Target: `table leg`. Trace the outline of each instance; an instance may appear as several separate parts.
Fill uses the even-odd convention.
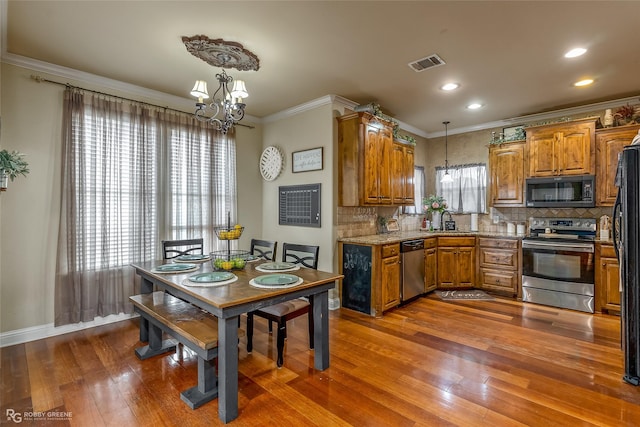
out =
[[[238,322],[238,316],[226,318],[218,318],[218,357],[218,407],[219,419],[225,423],[232,421],[238,416]]]
[[[141,315],[140,320],[140,325],[139,338],[140,342],[149,342],[149,321]],[[141,280],[141,284],[140,293],[142,294],[149,293],[153,292],[153,283],[142,276]]]
[[[328,297],[328,291],[325,291],[313,296],[313,301],[312,305],[314,326],[314,364],[316,369],[322,371],[329,367],[329,328]]]

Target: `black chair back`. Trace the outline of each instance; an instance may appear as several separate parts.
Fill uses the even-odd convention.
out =
[[[277,242],[273,241],[262,240],[256,239],[251,239],[250,252],[252,255],[256,255],[273,262],[276,258]]]
[[[289,262],[301,265],[308,268],[317,269],[319,252],[319,246],[284,243],[283,246],[282,262]]]
[[[175,258],[183,255],[204,254],[203,249],[203,238],[198,238],[196,239],[169,240],[162,241],[163,253],[163,258],[166,260]]]

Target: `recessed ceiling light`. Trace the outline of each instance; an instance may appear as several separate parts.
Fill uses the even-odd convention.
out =
[[[580,56],[586,53],[587,49],[583,48],[575,48],[564,54],[565,58],[572,58]]]
[[[574,86],[580,87],[585,86],[587,86],[593,83],[595,81],[592,79],[585,79],[574,83]]]
[[[442,86],[441,85],[441,89],[447,91],[451,91],[456,89],[459,88],[460,85],[456,83],[448,83]]]
[[[467,106],[467,108],[473,110],[478,109],[482,107],[483,107],[483,105],[479,103],[472,103]]]

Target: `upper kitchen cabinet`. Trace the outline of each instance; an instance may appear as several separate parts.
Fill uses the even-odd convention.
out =
[[[489,146],[489,178],[490,198],[491,206],[508,206],[513,207],[520,206],[524,206],[525,150],[526,145],[524,141],[519,141]]]
[[[413,205],[415,197],[414,188],[414,148],[412,145],[394,141],[393,144],[392,167],[392,183],[393,205]]]
[[[338,117],[338,178],[339,182],[338,201],[339,206],[357,206],[413,204],[413,163],[414,155],[413,148],[393,141],[393,123],[365,112],[359,112]]]
[[[569,122],[544,125],[527,128],[527,147],[529,163],[528,176],[533,177],[544,177],[564,175],[582,175],[595,174],[595,124],[598,118],[589,118]]]
[[[596,130],[596,190],[597,206],[613,206],[617,195],[618,189],[615,185],[615,179],[619,155],[625,146],[630,144],[640,129],[640,125],[634,125],[630,126],[618,127]]]

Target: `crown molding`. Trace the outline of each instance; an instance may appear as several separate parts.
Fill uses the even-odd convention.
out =
[[[34,71],[89,84],[93,84],[98,86],[125,93],[131,96],[141,97],[152,100],[156,103],[169,103],[187,111],[193,108],[193,100],[168,94],[150,89],[112,79],[6,52],[5,48],[6,38],[2,39],[2,62]],[[601,109],[616,108],[622,104],[636,102],[640,99],[640,95],[541,113],[521,116],[469,126],[449,129],[447,135],[452,135],[502,127],[507,127],[524,123],[548,120],[564,116],[575,115]],[[262,118],[246,115],[245,120],[258,124],[277,121],[326,105],[335,104],[352,109],[359,104],[346,98],[334,94],[321,97]],[[428,133],[422,130],[395,119],[403,130],[428,139],[444,136],[444,131]],[[6,1],[1,0],[0,7],[6,7]]]
[[[72,84],[83,84],[94,85],[111,90],[127,94],[127,97],[138,98],[143,98],[158,104],[169,104],[174,108],[184,110],[187,112],[194,108],[194,100],[173,95],[116,80],[66,67],[61,66],[30,58],[19,55],[3,52],[2,57],[2,62],[8,64],[38,72],[44,73],[64,79],[68,79],[78,83]],[[245,120],[255,123],[261,123],[261,119],[249,115],[245,115]]]
[[[618,108],[622,104],[630,103],[640,101],[640,95],[595,103],[574,107],[522,116],[465,127],[450,129],[448,131],[448,135],[452,135],[502,127],[509,127],[539,121],[544,121],[566,116],[578,115],[584,113],[592,112],[596,110],[602,110],[610,108]],[[441,137],[445,135],[445,131],[437,131],[439,132],[430,133],[427,138]]]

